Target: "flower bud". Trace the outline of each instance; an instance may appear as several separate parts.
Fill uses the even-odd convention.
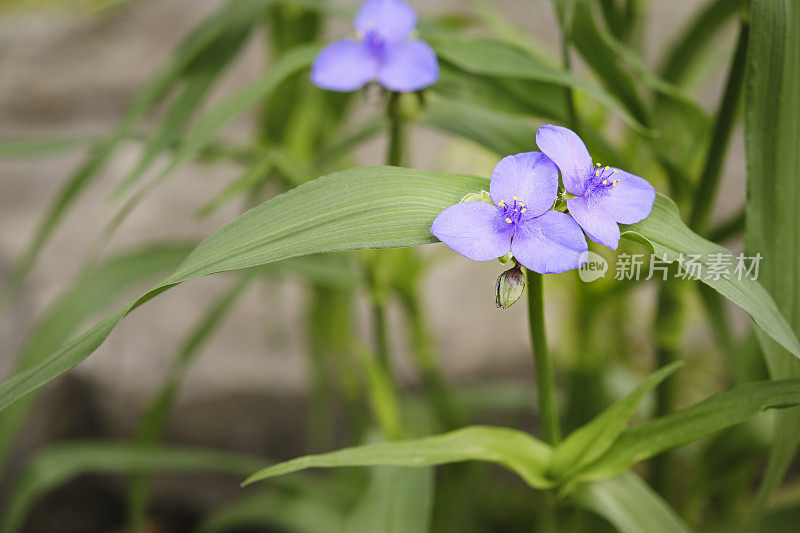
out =
[[[497,308],[507,309],[515,303],[522,295],[524,291],[526,282],[525,276],[518,264],[516,266],[504,272],[498,277],[496,285],[496,304]]]

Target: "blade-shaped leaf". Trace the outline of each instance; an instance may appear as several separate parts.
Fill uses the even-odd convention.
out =
[[[20,372],[34,367],[44,360],[75,334],[79,327],[94,315],[110,305],[128,290],[133,289],[136,285],[164,275],[178,266],[190,253],[192,246],[187,244],[168,244],[149,245],[137,251],[123,253],[106,261],[91,271],[55,302],[51,308],[42,316],[33,328],[24,347],[15,364],[15,371]],[[18,431],[22,426],[35,398],[33,394],[0,414],[0,468],[4,464]]]
[[[438,213],[470,192],[487,188],[488,180],[479,177],[441,174],[389,167],[373,167],[348,170],[321,178],[285,193],[249,211],[204,241],[177,270],[172,276],[131,304],[115,313],[55,352],[39,365],[13,377],[0,386],[0,410],[78,364],[96,350],[127,313],[178,283],[212,273],[247,268],[309,254],[356,249],[401,247],[436,242],[430,231],[431,223]]]
[[[92,473],[148,471],[171,472],[215,471],[240,476],[264,465],[264,461],[252,457],[210,450],[170,448],[144,448],[129,444],[78,442],[58,446],[40,453],[27,466],[5,510],[2,531],[12,533],[20,529],[27,513],[36,500],[49,491],[81,474]]]
[[[640,131],[648,130],[640,120],[638,116],[632,115],[618,99],[602,89],[568,72],[556,69],[539,61],[524,50],[500,41],[488,39],[465,40],[454,38],[439,38],[434,44],[437,52],[441,57],[467,72],[479,75],[526,79],[573,88],[581,91],[617,112],[628,124]]]
[[[322,467],[373,466],[402,466],[413,467],[437,465],[476,460],[497,463],[517,473],[533,488],[549,488],[554,484],[544,475],[553,450],[548,445],[523,432],[505,428],[482,426],[473,426],[445,434],[417,439],[372,444],[345,449],[325,454],[313,455],[297,458],[259,471],[249,477],[243,484],[247,485],[268,478],[310,468]]]
[[[304,493],[294,495],[265,491],[247,496],[215,511],[202,522],[197,531],[201,533],[221,533],[231,531],[239,531],[246,527],[259,526],[270,526],[295,533],[343,533],[345,518],[343,513],[326,502],[309,497]]]
[[[690,530],[662,498],[634,473],[628,472],[617,477],[600,481],[582,484],[569,498],[571,503],[595,513],[609,521],[620,533],[688,533]]]
[[[769,336],[796,356],[800,358],[800,344],[792,329],[780,312],[769,294],[758,281],[745,276],[740,281],[733,276],[729,279],[708,275],[708,265],[709,257],[719,253],[731,265],[736,265],[736,259],[723,247],[706,240],[689,230],[681,220],[676,206],[668,197],[658,194],[651,215],[640,223],[621,227],[624,237],[642,242],[650,247],[656,255],[671,262],[680,260],[682,255],[697,254],[701,256],[700,281],[708,285],[750,314],[756,324]]]
[[[746,248],[750,254],[760,253],[762,257],[761,280],[796,333],[800,333],[800,263],[797,258],[800,252],[800,122],[796,119],[800,113],[800,31],[800,3],[789,0],[778,0],[773,2],[755,1],[751,3],[751,26],[745,77],[745,143],[747,167]],[[760,512],[773,489],[779,485],[796,452],[800,438],[800,408],[778,414],[774,445],[754,516]],[[758,336],[771,376],[775,378],[800,377],[800,363],[769,339]]]
[[[550,467],[550,474],[557,479],[568,476],[572,473],[578,471],[605,453],[614,443],[617,438],[624,429],[637,408],[646,395],[682,366],[683,362],[676,362],[661,369],[650,376],[624,397],[584,426],[576,430],[572,433],[554,449],[553,456]]]
[[[36,231],[30,243],[15,267],[0,295],[0,301],[11,297],[20,286],[57,224],[84,190],[99,174],[110,159],[120,142],[130,133],[137,122],[162,99],[192,63],[208,49],[230,25],[240,20],[252,20],[265,3],[236,0],[227,4],[201,24],[180,46],[169,64],[139,92],[112,135],[96,144],[85,161],[71,176],[60,190]]]
[[[388,533],[420,532],[425,533],[429,531],[434,497],[434,469],[429,467],[418,468],[388,467],[372,467],[370,480],[365,493],[348,519],[345,528],[346,533],[370,533],[378,531]]]
[[[800,405],[800,379],[748,383],[718,394],[694,406],[625,430],[606,453],[576,476],[576,480],[594,480],[612,477],[625,471],[636,463],[669,449],[681,446],[710,435],[725,428],[741,423],[767,409],[785,408]]]

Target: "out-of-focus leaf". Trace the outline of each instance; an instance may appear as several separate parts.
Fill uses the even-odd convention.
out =
[[[698,404],[663,417],[649,421],[625,430],[606,453],[576,476],[576,480],[594,480],[612,477],[624,472],[636,463],[669,449],[678,447],[711,435],[723,429],[743,422],[767,409],[779,409],[800,405],[800,379],[758,382],[740,385],[730,390],[717,394]]]
[[[346,522],[345,531],[349,533],[371,533],[379,531],[385,533],[428,532],[430,527],[434,493],[434,470],[430,467],[411,468],[379,466],[371,469],[370,481],[364,495]]]
[[[198,533],[223,533],[227,531],[238,531],[244,527],[259,526],[271,526],[295,533],[343,533],[345,518],[342,512],[329,504],[310,497],[303,493],[295,495],[264,491],[245,497],[214,512],[202,522],[198,529]]]
[[[285,193],[249,211],[201,243],[190,256],[170,277],[134,302],[120,310],[65,345],[35,367],[14,376],[0,386],[0,410],[78,364],[95,351],[127,313],[177,284],[208,274],[252,267],[310,254],[359,249],[404,247],[436,242],[430,231],[431,223],[438,213],[470,192],[488,188],[488,179],[471,176],[441,174],[389,167],[368,167],[340,172],[316,180]]]
[[[15,267],[0,295],[0,302],[13,296],[24,280],[50,235],[61,219],[87,186],[97,177],[113,154],[118,145],[131,131],[136,123],[164,97],[172,86],[180,79],[187,68],[212,46],[231,24],[238,20],[251,20],[262,6],[262,2],[250,2],[246,0],[233,0],[207,19],[180,45],[171,62],[158,73],[137,95],[113,134],[96,144],[85,161],[72,175],[59,192],[36,231],[30,243]]]
[[[736,260],[727,249],[704,239],[687,228],[681,220],[676,206],[668,197],[658,194],[651,215],[640,223],[622,227],[623,237],[641,242],[650,247],[657,256],[671,262],[680,260],[682,253],[684,258],[689,254],[700,254],[699,271],[700,280],[746,311],[764,332],[796,356],[800,358],[800,344],[792,329],[781,314],[772,298],[759,282],[743,275],[741,281],[731,273],[728,280],[724,277],[717,278],[708,274],[708,264],[712,257],[722,257],[729,265],[736,266]]]
[[[800,68],[800,3],[791,0],[761,1],[751,1],[751,26],[745,78],[745,142],[747,166],[747,195],[745,243],[750,256],[758,252],[762,256],[760,278],[795,332],[800,332],[800,263],[797,258],[800,251],[800,120]],[[781,481],[796,452],[800,435],[800,408],[778,414],[774,445],[754,516],[760,512],[771,492]],[[775,378],[800,377],[800,363],[763,335],[758,336],[771,376]]]
[[[163,275],[177,267],[188,255],[193,246],[186,244],[160,244],[148,246],[139,250],[121,254],[104,262],[76,283],[69,291],[59,298],[34,326],[15,365],[15,372],[21,372],[38,365],[70,338],[87,319],[111,304],[126,291],[141,283]],[[36,397],[31,395],[0,414],[0,467],[4,464],[15,438],[23,423]]]
[[[440,75],[436,84],[431,87],[431,91],[446,100],[461,102],[462,107],[471,107],[476,104],[481,107],[520,117],[537,117],[564,123],[567,117],[566,103],[564,97],[564,88],[560,85],[516,78],[505,78],[493,76],[482,76],[465,72],[442,61],[440,68]]]
[[[274,151],[265,149],[252,161],[240,177],[233,181],[218,194],[197,210],[196,216],[201,217],[205,217],[211,214],[231,199],[242,193],[252,189],[264,181],[274,165]]]
[[[554,84],[582,91],[599,102],[614,110],[630,125],[640,131],[648,130],[646,126],[635,116],[614,96],[602,89],[565,71],[558,70],[539,61],[523,50],[499,41],[488,39],[464,40],[456,38],[440,38],[434,45],[437,52],[441,57],[467,72],[478,75],[525,79]]]
[[[150,448],[158,444],[167,421],[179,386],[186,371],[198,352],[227,315],[230,309],[252,280],[255,272],[251,270],[243,275],[234,285],[217,299],[184,341],[167,374],[154,397],[150,402],[142,418],[135,441],[140,447]],[[128,499],[129,519],[133,530],[138,530],[144,523],[147,499],[147,479],[141,472],[131,477],[128,487]]]
[[[174,155],[172,160],[154,181],[160,181],[181,164],[195,156],[214,139],[227,124],[262,101],[285,80],[292,75],[309,67],[321,48],[317,43],[295,48],[279,58],[262,78],[214,107],[203,115],[196,123]]]
[[[258,471],[245,481],[246,485],[272,477],[310,468],[321,468],[356,466],[402,466],[413,467],[437,465],[476,460],[497,463],[517,473],[533,488],[549,488],[554,484],[544,475],[553,450],[548,445],[523,432],[506,428],[482,426],[473,426],[445,434],[417,439],[365,445],[324,454],[301,457]]]
[[[549,472],[556,479],[567,477],[572,473],[578,471],[601,456],[612,446],[627,424],[646,395],[682,366],[682,362],[676,362],[661,369],[650,376],[624,397],[584,426],[574,431],[562,442],[555,447]]]
[[[66,151],[86,148],[98,140],[92,137],[67,137],[65,138],[25,139],[7,139],[0,141],[0,158],[14,159],[15,158],[25,159],[56,155]]]
[[[4,516],[2,530],[6,533],[14,533],[20,529],[28,512],[37,499],[49,491],[79,475],[90,473],[122,473],[139,471],[178,472],[192,472],[199,471],[218,472],[241,476],[263,466],[265,462],[253,457],[210,450],[171,448],[144,448],[129,444],[78,442],[57,446],[40,453],[29,463],[7,505]]]
[[[570,23],[570,37],[572,42],[584,58],[591,69],[595,71],[599,78],[618,101],[622,103],[637,123],[645,128],[649,127],[651,118],[649,111],[642,98],[633,77],[621,64],[619,54],[612,44],[607,34],[597,26],[590,2],[586,0],[575,0]]]
[[[570,497],[570,502],[605,518],[621,533],[688,533],[690,530],[662,498],[634,473],[629,472],[610,479],[582,484]]]
[[[167,150],[169,146],[178,140],[183,129],[198,109],[215,84],[219,77],[246,41],[253,27],[253,20],[243,20],[236,26],[231,27],[199,60],[192,63],[185,75],[186,80],[181,92],[164,116],[157,131],[146,140],[143,153],[133,170],[128,174],[118,186],[114,194],[119,195],[134,185],[155,160],[157,156]]]
[[[481,108],[439,98],[429,100],[425,113],[420,119],[420,122],[450,133],[466,138],[499,154],[505,154],[529,151],[533,148],[535,131],[529,120]]]
[[[675,43],[671,47],[663,62],[661,69],[661,76],[666,80],[679,85],[683,82],[687,74],[702,52],[712,40],[723,25],[731,19],[741,4],[741,0],[712,0],[702,7],[699,13],[691,17],[688,25]]]

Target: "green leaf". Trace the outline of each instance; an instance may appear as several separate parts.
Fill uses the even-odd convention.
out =
[[[349,533],[370,533],[378,531],[383,533],[428,532],[430,527],[434,493],[434,468],[411,468],[379,466],[371,469],[370,480],[364,495],[346,522],[345,531]]]
[[[601,456],[611,447],[622,432],[644,397],[665,379],[670,376],[682,366],[683,362],[676,362],[661,369],[650,376],[624,397],[584,426],[576,430],[555,447],[549,473],[556,479],[564,478],[581,469]]]
[[[533,148],[535,131],[530,120],[455,101],[438,98],[433,98],[427,103],[424,115],[418,120],[422,123],[470,140],[499,154],[526,152]]]
[[[294,472],[308,468],[322,467],[373,466],[429,466],[474,460],[492,462],[503,466],[517,473],[533,488],[548,488],[554,484],[544,475],[553,450],[548,445],[523,432],[505,428],[482,426],[473,426],[445,434],[417,439],[372,444],[345,449],[325,454],[305,456],[263,469],[250,476],[243,484],[247,485],[268,478]]]
[[[304,493],[297,495],[263,491],[240,499],[214,512],[201,523],[198,529],[198,533],[222,533],[228,531],[239,531],[246,527],[259,526],[270,526],[294,533],[341,533],[344,529],[345,518],[342,512],[328,503],[315,498],[310,498]]]
[[[622,226],[622,233],[624,237],[641,242],[649,246],[658,257],[664,257],[671,262],[680,260],[681,254],[701,254],[703,263],[700,269],[700,280],[746,311],[764,332],[796,356],[800,358],[800,343],[785,318],[781,314],[772,298],[759,282],[744,276],[742,280],[721,278],[716,280],[708,276],[708,257],[713,254],[721,254],[735,266],[735,260],[727,249],[704,239],[687,228],[681,220],[676,206],[668,197],[658,194],[651,215],[643,221],[634,225]]]
[[[441,38],[433,43],[437,53],[446,60],[467,72],[477,75],[524,79],[570,87],[579,90],[617,112],[629,125],[642,132],[648,129],[636,116],[632,115],[618,99],[602,89],[565,71],[558,70],[541,62],[522,49],[499,41],[488,39],[465,40],[454,38]]]
[[[177,267],[193,248],[187,244],[157,244],[121,254],[106,261],[88,273],[54,303],[33,327],[15,364],[15,372],[21,372],[34,367],[43,361],[74,335],[80,326],[98,312],[106,308],[127,291],[144,282],[163,275]],[[27,415],[36,397],[31,395],[0,414],[0,467],[4,465],[18,432],[24,423]]]
[[[609,521],[620,533],[670,533],[689,532],[690,528],[682,522],[673,509],[636,474],[629,472],[617,477],[600,481],[582,484],[569,498],[571,503],[595,513]]]
[[[255,16],[253,9],[262,9],[262,3],[243,0],[233,0],[207,19],[180,45],[171,62],[150,81],[137,95],[113,134],[95,145],[87,159],[72,175],[61,189],[37,229],[30,243],[17,263],[0,295],[0,302],[13,296],[21,285],[49,237],[69,208],[77,199],[83,191],[100,173],[110,159],[120,142],[129,135],[136,123],[164,97],[172,86],[178,81],[189,66],[206,52],[216,41],[229,25],[240,19],[248,20]]]
[[[569,34],[572,42],[584,58],[589,67],[593,70],[603,82],[611,93],[623,104],[633,118],[642,128],[647,129],[650,123],[650,113],[639,92],[633,76],[621,65],[619,52],[613,45],[613,41],[608,34],[596,25],[590,2],[586,0],[576,0],[573,5]]]
[[[211,471],[240,476],[264,465],[264,461],[247,456],[209,450],[172,448],[144,448],[128,444],[80,442],[60,445],[40,453],[26,467],[15,490],[7,504],[2,530],[7,533],[14,533],[22,527],[26,515],[34,503],[47,492],[79,475],[90,473],[118,473],[142,471],[177,472]]]
[[[0,158],[8,159],[19,158],[34,158],[59,154],[63,152],[86,148],[96,141],[96,138],[90,137],[85,138],[79,137],[69,137],[65,138],[27,139],[7,139],[0,141]]]
[[[800,124],[797,119],[800,114],[800,72],[797,67],[800,62],[800,3],[789,0],[751,1],[751,26],[745,78],[745,146],[747,166],[747,197],[745,243],[748,254],[762,254],[760,279],[795,332],[800,332],[800,263],[797,259],[800,248]],[[754,516],[760,512],[773,489],[779,485],[796,452],[800,435],[800,408],[778,414],[774,445]],[[800,377],[800,363],[763,335],[758,336],[771,375],[775,378]]]
[[[758,382],[740,385],[730,390],[715,395],[696,405],[625,430],[604,455],[577,475],[575,480],[594,480],[612,477],[624,472],[636,463],[669,449],[681,446],[713,434],[723,429],[743,422],[767,409],[777,409],[800,405],[800,379]]]
[[[261,102],[284,81],[293,75],[309,67],[321,48],[320,44],[310,44],[295,48],[280,57],[262,78],[217,105],[200,117],[165,169],[158,175],[154,182],[159,182],[176,168],[199,153],[233,120]]]
[[[249,211],[201,243],[172,276],[138,299],[62,347],[37,366],[14,376],[0,387],[0,410],[83,361],[101,344],[127,313],[175,285],[203,275],[252,267],[310,254],[357,249],[402,247],[436,242],[430,231],[431,223],[438,213],[468,193],[488,188],[488,180],[479,177],[441,174],[389,167],[373,167],[348,170],[321,178],[285,193]]]
[[[217,80],[246,41],[253,27],[253,20],[244,20],[224,33],[203,57],[201,61],[194,62],[185,75],[186,81],[181,93],[172,104],[166,113],[157,131],[145,141],[144,150],[136,166],[120,183],[114,193],[118,196],[135,184],[155,160],[157,156],[178,140],[183,129],[201,105],[203,101],[213,88]]]
[[[689,18],[689,23],[675,43],[671,47],[663,62],[661,70],[661,75],[664,79],[673,83],[681,84],[691,68],[696,62],[702,51],[711,43],[722,26],[733,17],[740,6],[742,0],[713,0],[702,7],[699,13]]]

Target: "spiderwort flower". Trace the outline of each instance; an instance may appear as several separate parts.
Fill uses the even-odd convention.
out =
[[[505,157],[493,169],[490,185],[490,196],[493,204],[480,201],[461,202],[447,208],[436,217],[431,228],[431,233],[454,251],[474,261],[485,261],[502,257],[511,251],[518,262],[537,273],[558,273],[580,267],[582,253],[588,250],[586,240],[577,223],[568,215],[550,209],[557,197],[558,183],[558,171],[556,165],[541,152],[527,152]]]
[[[589,238],[614,250],[618,247],[621,232],[617,223],[630,224],[641,221],[650,214],[655,198],[655,191],[651,184],[642,178],[619,169],[599,164],[593,166],[591,157],[579,136],[567,128],[551,125],[545,125],[538,129],[536,136],[537,146],[560,168],[564,189],[574,197],[567,196],[567,209]]]
[[[432,84],[438,79],[439,69],[436,55],[429,45],[420,40],[414,40],[410,38],[418,19],[413,8],[403,0],[366,0],[355,16],[354,23],[357,39],[344,39],[334,42],[323,49],[312,64],[311,81],[320,88],[344,92],[357,90],[375,79],[386,89],[398,92],[410,92],[419,90]]]

